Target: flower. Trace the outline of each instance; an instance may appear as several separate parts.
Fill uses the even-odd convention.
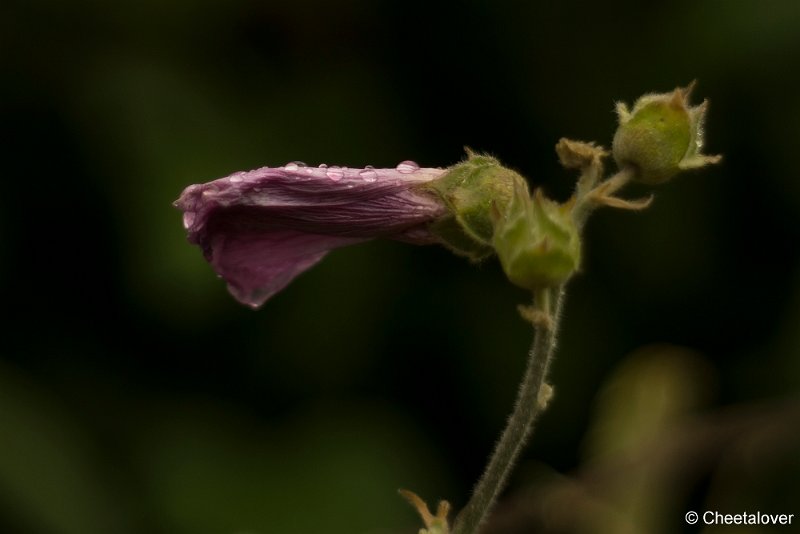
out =
[[[506,212],[514,194],[515,189],[521,187],[527,192],[527,184],[524,178],[514,171],[502,166],[497,159],[487,155],[477,154],[467,149],[468,159],[448,168],[446,173],[423,187],[435,194],[448,208],[448,215],[434,222],[430,227],[430,231],[440,239],[442,244],[457,254],[464,256],[475,262],[485,259],[494,253],[492,241],[495,229],[494,222],[494,214]]]
[[[227,283],[230,292],[239,301],[256,309],[294,278],[318,262],[332,249],[382,236],[421,245],[440,242],[428,229],[428,225],[448,213],[444,203],[435,195],[421,187],[445,174],[447,170],[436,168],[421,168],[413,162],[406,161],[391,169],[352,169],[321,165],[315,169],[296,162],[277,168],[266,167],[247,172],[240,172],[205,184],[188,186],[174,205],[183,211],[183,222],[190,242],[198,245],[213,268]]]
[[[620,168],[630,167],[635,171],[634,179],[652,185],[663,183],[679,172],[719,162],[722,156],[709,156],[701,153],[703,141],[703,124],[708,104],[707,100],[694,107],[689,106],[688,98],[693,88],[694,82],[685,88],[678,88],[670,93],[644,95],[638,99],[630,112],[624,103],[617,103],[617,110],[620,124],[613,141],[613,155]]]
[[[559,204],[545,197],[539,188],[531,198],[523,184],[517,184],[513,197],[505,213],[498,213],[495,217],[494,247],[504,271],[509,280],[519,286],[534,291],[563,284],[576,272],[580,264],[581,248],[580,237],[571,212],[574,202]]]

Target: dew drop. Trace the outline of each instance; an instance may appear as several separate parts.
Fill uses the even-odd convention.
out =
[[[294,162],[290,162],[292,163],[289,163],[284,166],[284,170],[292,172],[293,171],[297,171],[299,168],[298,164]]]
[[[372,166],[366,166],[365,169],[359,172],[359,176],[366,182],[375,182],[377,179],[377,173]]]
[[[191,227],[195,220],[196,216],[195,212],[185,212],[183,215],[183,224],[185,229],[189,229]]]
[[[408,174],[412,173],[416,171],[420,168],[418,164],[410,160],[406,160],[398,164],[396,168],[397,171],[404,174]]]
[[[344,171],[340,168],[335,166],[330,168],[326,171],[326,175],[333,181],[338,181],[342,179],[344,175]]]
[[[322,169],[326,169],[328,166],[328,165],[323,163],[318,166],[318,167]]]

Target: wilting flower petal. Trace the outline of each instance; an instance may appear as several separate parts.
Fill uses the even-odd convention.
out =
[[[445,174],[445,169],[420,168],[410,162],[403,162],[394,169],[352,169],[322,166],[315,168],[292,164],[277,168],[263,168],[248,172],[238,173],[205,184],[188,186],[174,205],[182,210],[189,241],[200,246],[205,256],[218,274],[225,279],[234,298],[256,308],[288,284],[293,278],[316,263],[331,249],[378,237],[385,237],[420,244],[440,242],[427,228],[428,224],[447,213],[447,209],[440,199],[419,187]]]

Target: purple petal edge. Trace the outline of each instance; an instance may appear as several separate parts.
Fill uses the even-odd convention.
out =
[[[215,271],[227,281],[229,290],[238,301],[254,308],[260,307],[263,303],[290,283],[295,277],[321,260],[330,249],[363,241],[362,239],[308,234],[286,230],[268,233],[236,235],[215,234],[211,247],[213,253],[209,260]]]
[[[229,291],[239,301],[256,309],[298,275],[318,262],[332,249],[378,237],[385,237],[420,244],[438,242],[427,230],[428,223],[445,214],[447,209],[435,197],[417,190],[416,186],[440,177],[446,170],[430,168],[421,169],[411,162],[403,162],[394,169],[320,167],[314,168],[292,164],[277,168],[265,168],[234,174],[205,184],[188,186],[174,205],[183,211],[183,220],[190,242],[199,245],[210,264],[228,284]]]

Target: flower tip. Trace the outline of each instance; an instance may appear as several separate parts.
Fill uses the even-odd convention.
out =
[[[420,534],[448,534],[450,530],[449,527],[448,517],[450,509],[450,504],[446,501],[440,501],[435,515],[431,513],[427,503],[412,491],[401,489],[397,492],[413,506],[420,516],[426,528],[420,530]]]
[[[697,84],[697,80],[693,79],[686,87],[676,87],[670,95],[670,104],[676,109],[690,109],[689,102],[689,98]]]
[[[615,105],[615,110],[618,116],[619,123],[622,124],[626,123],[630,118],[630,111],[627,105],[623,102],[617,102]]]
[[[670,98],[669,103],[672,107],[679,110],[687,108],[687,101],[685,91],[681,88],[676,88],[671,94]]]
[[[697,85],[697,79],[695,78],[685,87],[681,89],[682,93],[683,93],[684,99],[688,101],[688,99],[691,94],[694,90]]]

